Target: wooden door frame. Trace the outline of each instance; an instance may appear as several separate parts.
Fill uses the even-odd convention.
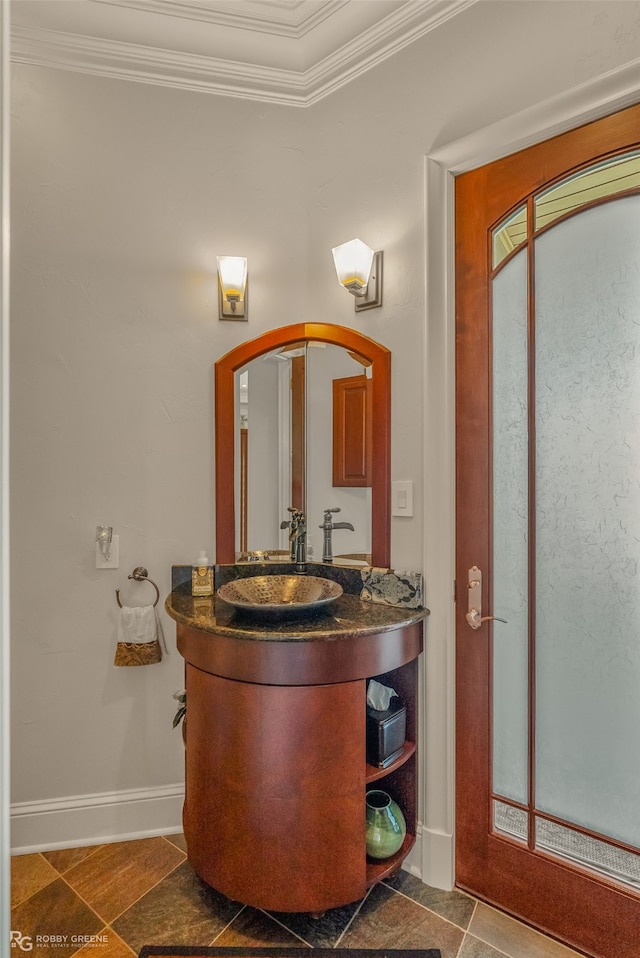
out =
[[[455,577],[455,315],[454,280],[455,251],[453,182],[456,175],[625,108],[640,100],[640,65],[632,63],[433,151],[424,159],[425,312],[424,399],[425,406],[423,471],[425,539],[423,566],[430,609],[429,636],[424,655],[423,758],[421,776],[422,827],[419,846],[413,863],[425,882],[439,888],[451,888],[455,883],[454,851],[455,827],[454,753],[455,749],[455,604],[452,585]]]

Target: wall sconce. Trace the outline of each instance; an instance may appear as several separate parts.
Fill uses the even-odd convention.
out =
[[[336,271],[340,284],[356,297],[355,304],[355,311],[382,306],[382,267],[383,255],[382,251],[375,252],[359,239],[355,239],[332,249]]]
[[[95,549],[95,565],[97,569],[117,569],[119,566],[119,535],[113,535],[113,526],[96,526]]]
[[[217,264],[219,299],[219,320],[248,320],[247,299],[248,282],[247,273],[247,259],[243,257],[229,256],[217,256]]]
[[[104,561],[109,562],[111,558],[111,547],[113,535],[113,527],[107,526],[97,526],[96,531],[96,541],[98,545]]]

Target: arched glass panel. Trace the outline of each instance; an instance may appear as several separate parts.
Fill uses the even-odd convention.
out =
[[[492,232],[492,265],[494,269],[527,238],[527,209],[526,204],[500,223]]]
[[[538,195],[534,201],[535,219],[534,227],[536,232],[559,218],[593,202],[633,189],[640,189],[640,150],[598,164],[571,176]]]

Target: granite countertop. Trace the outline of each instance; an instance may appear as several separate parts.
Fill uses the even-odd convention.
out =
[[[176,622],[194,629],[246,640],[277,641],[328,641],[394,630],[422,621],[430,612],[424,608],[412,609],[363,600],[357,595],[345,593],[324,610],[303,617],[262,619],[243,614],[216,596],[204,597],[193,597],[188,586],[171,591],[165,602],[166,611]]]

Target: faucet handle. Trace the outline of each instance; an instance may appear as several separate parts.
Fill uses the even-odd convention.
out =
[[[291,514],[291,520],[283,526],[284,528],[288,525],[290,531],[289,534],[289,541],[293,542],[293,541],[306,534],[306,517],[302,511],[293,507],[288,507],[288,510]]]
[[[330,528],[332,521],[332,514],[337,513],[341,511],[340,507],[336,507],[332,508],[326,508],[324,511],[323,522],[318,528]]]

